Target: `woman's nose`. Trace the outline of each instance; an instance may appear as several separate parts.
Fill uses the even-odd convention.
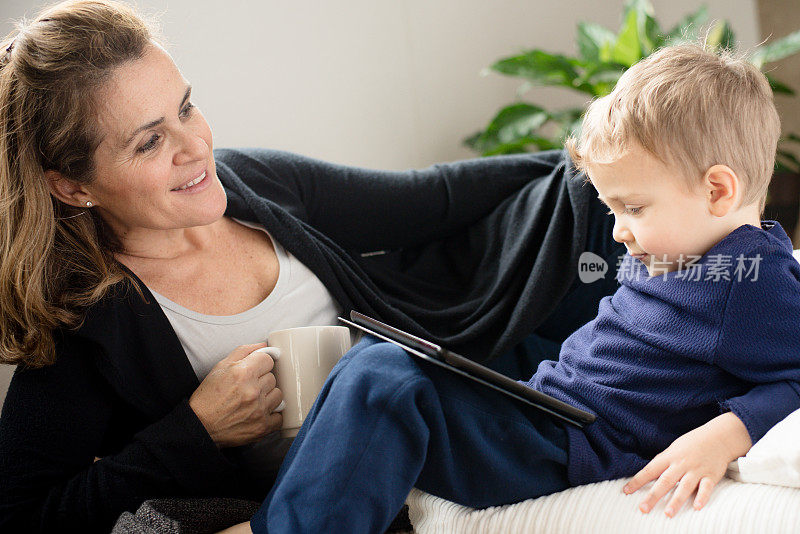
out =
[[[209,147],[204,138],[197,132],[190,129],[185,129],[181,137],[179,147],[174,156],[174,164],[180,165],[200,160],[207,159],[208,155]]]

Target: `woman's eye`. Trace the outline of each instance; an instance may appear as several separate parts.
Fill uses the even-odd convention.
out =
[[[158,134],[153,134],[149,141],[136,150],[141,153],[154,149],[157,144],[157,142],[160,137]]]
[[[160,139],[160,135],[156,134],[153,134],[149,141],[136,150],[137,152],[142,153],[149,151],[153,149],[157,146],[158,140]],[[181,115],[185,117],[191,116],[195,107],[191,102],[188,102],[181,112]]]
[[[633,207],[631,208],[626,208],[626,212],[632,215],[637,215],[641,213],[642,207]]]

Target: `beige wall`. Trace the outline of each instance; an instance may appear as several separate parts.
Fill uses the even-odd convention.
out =
[[[0,365],[0,406],[2,406],[13,371],[14,368],[12,366],[4,365]]]
[[[138,5],[147,12],[160,11],[165,34],[172,44],[170,50],[184,75],[194,85],[194,101],[200,106],[214,129],[216,146],[261,146],[285,149],[333,161],[369,167],[410,168],[473,155],[460,145],[462,138],[482,127],[499,107],[512,101],[519,82],[496,75],[480,77],[480,71],[498,58],[532,46],[572,55],[577,20],[593,21],[617,30],[623,0],[566,0],[559,2],[528,0],[350,0],[335,2],[312,0],[307,2],[231,0],[224,2],[138,0]],[[751,46],[759,40],[755,0],[654,0],[657,18],[668,28],[704,2],[713,17],[730,19],[743,45]],[[12,29],[11,19],[34,16],[38,2],[3,0],[0,4],[0,35]],[[532,101],[552,106],[584,103],[586,97],[549,89],[537,89],[526,97]],[[0,393],[4,392],[9,368],[0,369]]]

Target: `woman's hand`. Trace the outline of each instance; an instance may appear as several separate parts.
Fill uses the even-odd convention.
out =
[[[273,357],[279,357],[279,348],[266,347],[266,343],[240,346],[215,365],[190,398],[189,404],[219,448],[237,446],[253,442],[269,433],[281,429],[282,415],[274,411],[282,401],[282,393],[276,387],[276,380],[273,371]]]
[[[752,444],[746,427],[734,413],[727,412],[676,439],[668,448],[654,458],[626,484],[623,490],[627,495],[633,493],[651,480],[657,479],[638,508],[644,513],[648,513],[662,497],[677,485],[676,489],[665,510],[666,516],[673,517],[697,488],[697,495],[694,501],[694,509],[699,510],[707,503],[715,486],[725,474],[729,462],[747,453]]]

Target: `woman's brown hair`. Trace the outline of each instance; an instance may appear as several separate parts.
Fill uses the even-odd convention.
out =
[[[0,362],[38,367],[54,363],[56,355],[53,331],[58,328],[76,330],[82,325],[87,308],[102,299],[113,287],[127,279],[142,294],[134,278],[124,271],[113,255],[121,245],[94,211],[67,205],[51,195],[44,172],[52,170],[77,183],[88,184],[95,179],[94,153],[101,140],[97,124],[97,104],[94,97],[120,65],[141,58],[156,34],[155,24],[146,21],[127,4],[101,0],[66,1],[43,9],[33,21],[20,23],[0,44]]]

